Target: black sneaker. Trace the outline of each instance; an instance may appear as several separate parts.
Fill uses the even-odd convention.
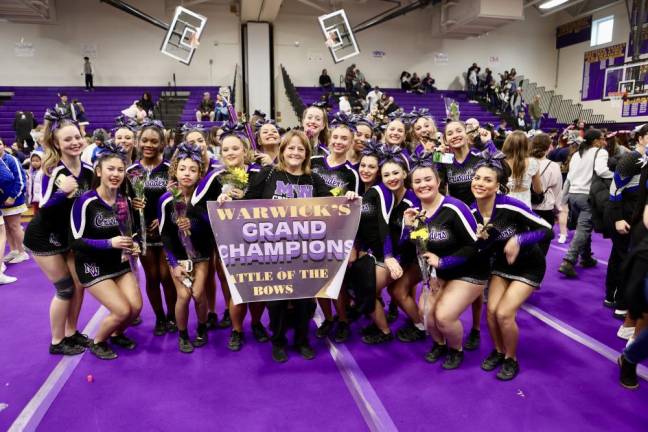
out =
[[[628,389],[637,389],[639,386],[636,369],[638,365],[630,363],[623,354],[619,357],[617,362],[620,368],[620,384],[624,387]]]
[[[302,357],[307,360],[311,360],[315,358],[315,352],[311,346],[307,344],[305,344],[298,347],[297,346],[297,350]]]
[[[615,307],[615,301],[612,299],[605,298],[603,303],[604,307],[612,309],[616,308]]]
[[[375,334],[375,333],[380,332],[380,330],[375,323],[371,323],[371,324],[367,326],[362,328],[360,332],[361,336],[365,336]]]
[[[77,330],[72,336],[66,338],[75,345],[79,345],[86,348],[91,346],[93,342],[89,339],[87,335],[81,333]]]
[[[86,348],[80,345],[74,344],[67,339],[69,338],[64,338],[57,344],[50,344],[49,349],[49,353],[53,355],[61,355],[72,356],[81,354],[85,352]]]
[[[333,333],[333,340],[337,343],[341,343],[345,342],[349,339],[350,335],[350,327],[348,323],[340,320],[337,324]]]
[[[190,340],[186,338],[180,337],[179,336],[178,343],[178,347],[181,352],[186,353],[191,353],[194,351],[194,347]]]
[[[577,274],[572,263],[568,261],[564,260],[563,260],[558,270],[559,272],[564,274],[567,278],[576,278]]]
[[[229,350],[236,352],[241,350],[244,341],[243,338],[243,333],[235,330],[232,330],[227,346]]]
[[[591,256],[587,258],[581,258],[580,263],[580,264],[582,268],[592,268],[598,265],[598,261],[592,256]]]
[[[408,323],[399,329],[396,334],[399,341],[407,343],[422,340],[424,340],[426,336],[426,332],[417,328],[412,322],[408,320]]]
[[[136,346],[136,342],[133,340],[127,337],[123,334],[119,334],[116,336],[111,336],[109,341],[113,344],[129,350],[133,350]]]
[[[233,325],[232,324],[229,311],[230,310],[226,309],[223,314],[222,320],[218,322],[218,328],[220,329],[224,329],[229,328]]]
[[[619,320],[625,320],[626,314],[627,316],[628,311],[623,309],[614,309],[613,313],[613,317]]]
[[[284,363],[288,360],[288,356],[284,347],[275,345],[273,345],[272,348],[272,357],[274,361],[280,363]]]
[[[118,356],[106,342],[93,343],[89,350],[98,358],[104,360],[112,360],[117,358]]]
[[[473,328],[470,332],[464,343],[464,349],[465,349],[469,351],[473,351],[478,349],[480,345],[480,331]]]
[[[361,315],[358,308],[357,307],[353,305],[349,305],[346,309],[346,311],[347,317],[350,322],[354,322],[358,320],[359,319]]]
[[[371,345],[375,345],[385,343],[393,340],[394,338],[393,334],[391,331],[385,334],[381,330],[376,333],[370,334],[371,335],[366,335],[361,338],[364,343]]]
[[[390,302],[386,316],[387,322],[391,324],[397,320],[399,314],[398,307],[395,301],[391,301],[393,302]]]
[[[166,331],[169,333],[174,333],[178,331],[177,324],[174,317],[168,317],[166,323]]]
[[[316,336],[318,339],[322,339],[328,336],[331,331],[333,327],[334,322],[330,320],[324,320],[320,326],[318,328],[316,332]]]
[[[203,332],[198,331],[196,337],[192,342],[193,346],[197,348],[202,347],[207,344],[208,340],[208,334],[206,330]]]
[[[515,378],[519,372],[519,363],[515,359],[511,358],[506,358],[504,361],[502,366],[496,375],[498,379],[503,381],[507,381],[511,380]]]
[[[213,330],[218,328],[218,316],[217,314],[213,312],[209,312],[207,318],[207,323],[206,321],[207,329],[209,330]]]
[[[481,364],[481,369],[485,371],[492,371],[502,364],[504,361],[505,354],[498,352],[495,348],[489,355]]]
[[[138,326],[142,323],[142,318],[139,316],[137,316],[131,323],[130,325],[131,327]]]
[[[271,339],[270,338],[265,327],[260,323],[256,323],[258,324],[252,324],[251,328],[252,328],[253,335],[256,341],[260,343],[264,343],[269,341]]]
[[[430,363],[434,363],[438,361],[441,357],[445,356],[448,352],[447,344],[442,345],[437,343],[433,343],[431,350],[425,355],[425,360]]]
[[[161,319],[156,319],[156,321],[154,329],[154,335],[157,336],[161,336],[167,333],[167,324],[165,320]]]
[[[463,363],[464,355],[463,351],[458,350],[450,348],[447,355],[445,360],[442,365],[443,369],[450,370],[456,369]]]

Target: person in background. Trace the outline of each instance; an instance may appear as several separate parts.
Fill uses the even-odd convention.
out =
[[[218,93],[215,105],[216,113],[216,121],[228,121],[229,119],[228,102]]]
[[[410,86],[412,91],[419,94],[425,93],[424,92],[421,86],[421,80],[419,76],[418,76],[416,72],[415,71],[410,79]]]
[[[410,91],[411,89],[410,82],[409,82],[411,75],[408,71],[403,71],[400,76],[400,78],[401,90]]]
[[[87,57],[84,57],[84,66],[83,64],[84,71],[83,73],[85,77],[85,87],[86,91],[90,91],[94,90],[93,75],[93,68],[90,61],[89,57],[85,56]]]
[[[339,101],[339,111],[348,115],[351,115],[351,106],[346,96],[340,96]]]
[[[63,116],[68,118],[72,118],[72,111],[71,106],[69,102],[67,94],[63,92],[58,93],[59,98],[59,102],[56,103],[55,108],[56,111]]]
[[[334,86],[330,76],[328,74],[327,70],[323,69],[321,74],[319,78],[319,86],[327,96],[333,91]]]
[[[378,103],[383,93],[382,93],[377,85],[366,95],[366,100],[368,107],[368,111],[371,115],[378,107]]]
[[[4,262],[11,264],[15,264],[28,260],[29,256],[25,251],[23,244],[24,234],[21,223],[21,214],[27,210],[25,203],[26,187],[26,174],[17,158],[7,152],[1,139],[0,142],[0,161],[10,170],[14,180],[13,181],[11,187],[3,190],[5,196],[0,206],[5,225],[10,252],[5,257]]]
[[[347,93],[351,92],[355,78],[355,72],[356,66],[355,64],[351,64],[346,70],[345,75],[345,86]]]
[[[16,141],[21,151],[30,152],[34,149],[34,141],[30,133],[37,125],[37,123],[32,112],[28,111],[17,111],[11,128],[16,132]]]
[[[72,99],[71,108],[72,114],[72,118],[78,123],[79,129],[82,135],[82,136],[86,136],[85,127],[90,124],[86,116],[85,109],[82,103],[77,99]]]
[[[27,172],[27,201],[28,205],[32,210],[34,216],[38,213],[39,205],[42,195],[42,179],[43,173],[41,169],[42,160],[43,160],[43,151],[38,150],[31,152],[29,169]]]
[[[542,110],[540,106],[540,95],[535,95],[532,102],[529,107],[529,113],[531,117],[531,129],[535,130],[539,130],[541,125],[542,114]]]
[[[430,93],[436,91],[436,87],[434,87],[435,81],[435,79],[431,77],[431,73],[427,73],[425,77],[423,78],[422,83],[422,87],[425,93]]]
[[[155,104],[150,93],[151,92],[144,92],[142,96],[139,101],[140,105],[147,113],[149,117],[152,117],[153,115]]]
[[[207,118],[211,121],[215,121],[215,104],[214,100],[212,100],[209,92],[204,92],[203,97],[200,103],[196,112],[196,121],[200,122]]]
[[[525,117],[525,113],[523,109],[518,111],[516,115],[515,126],[515,130],[521,131],[525,131],[525,132],[529,130]]]

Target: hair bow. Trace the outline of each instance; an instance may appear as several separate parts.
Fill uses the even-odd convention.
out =
[[[316,101],[318,102],[314,102],[309,106],[311,107],[315,107],[319,108],[323,110],[326,110],[328,103],[325,101]]]
[[[235,135],[235,136],[247,138],[246,132],[245,125],[240,123],[232,124],[227,123],[221,127],[222,131],[221,140],[226,136],[231,135]]]
[[[258,119],[255,123],[255,129],[260,129],[263,125],[268,124],[275,125],[273,126],[277,127],[275,120],[271,119],[265,117],[265,113],[262,118]]]
[[[182,125],[180,130],[183,134],[187,134],[191,132],[192,131],[204,131],[205,129],[203,124],[201,123],[197,123],[187,122]]]
[[[415,106],[409,114],[409,117],[415,122],[419,119],[423,117],[430,117],[431,119],[431,115],[429,109],[425,108],[421,108],[417,109]]]
[[[254,110],[253,114],[251,115],[255,116],[260,117],[263,119],[265,119],[267,116],[267,114],[259,110]]]
[[[335,127],[343,125],[347,127],[354,132],[356,131],[356,126],[352,118],[348,115],[339,111],[334,117],[331,122],[331,127]]]
[[[149,119],[148,118],[144,120],[140,126],[140,130],[149,127],[158,127],[156,128],[164,129],[164,127],[163,123],[159,120],[155,120]]]
[[[364,117],[360,115],[357,114],[353,116],[352,115],[351,120],[356,126],[361,125],[365,125],[367,126],[373,131],[377,128],[374,122],[368,117]]]
[[[122,146],[115,143],[114,140],[109,140],[97,151],[97,160],[110,157],[116,157],[121,159],[125,161],[127,157],[126,158],[126,153]]]
[[[379,165],[381,166],[388,162],[393,162],[397,163],[402,166],[407,166],[407,163],[400,147],[394,146],[392,147],[383,145],[380,149]]]
[[[494,153],[488,150],[485,150],[478,155],[481,159],[475,166],[475,170],[483,166],[495,168],[501,171],[505,170],[503,169],[502,161],[507,157],[504,153],[498,150],[498,151]]]
[[[410,156],[410,162],[411,160],[410,166],[411,168],[410,173],[418,168],[434,167],[435,163],[434,162],[434,152],[421,152],[419,153],[415,153]]]
[[[203,153],[201,147],[195,144],[191,144],[186,142],[182,142],[177,148],[176,152],[174,156],[177,160],[190,159],[195,161],[202,165],[203,162]]]
[[[115,127],[111,129],[113,136],[117,130],[124,128],[134,132],[137,130],[138,126],[136,122],[131,118],[124,115],[120,115],[120,116],[115,118]]]
[[[361,153],[362,156],[375,156],[380,160],[382,156],[382,144],[378,142],[374,139],[372,139],[365,142],[365,145]]]
[[[63,121],[67,121],[75,123],[68,112],[66,112],[48,108],[44,115],[44,119],[50,122],[51,126],[51,130],[58,129]]]

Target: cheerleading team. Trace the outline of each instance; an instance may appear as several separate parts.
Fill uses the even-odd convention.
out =
[[[329,133],[328,126],[328,117],[325,109],[317,104],[307,107],[302,114],[302,127],[309,140],[311,147],[311,155],[328,154],[328,149],[327,145]]]

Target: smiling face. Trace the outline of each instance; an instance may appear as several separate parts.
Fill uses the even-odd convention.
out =
[[[85,144],[85,140],[81,135],[77,127],[71,124],[62,127],[54,132],[55,139],[54,146],[60,150],[61,154],[72,157],[76,157],[80,155]]]
[[[321,109],[314,107],[308,107],[304,113],[302,124],[304,131],[312,136],[316,136],[323,130],[325,126],[324,121],[324,115]]]
[[[500,186],[497,173],[495,170],[489,167],[481,167],[474,174],[471,184],[471,190],[476,199],[480,199],[489,198],[496,194]]]
[[[228,135],[221,141],[221,158],[227,167],[239,167],[244,165],[245,161],[246,148],[243,142],[235,135]]]
[[[438,175],[434,169],[430,167],[416,168],[412,174],[412,188],[417,197],[422,201],[427,201],[425,202],[433,201],[437,196],[439,189],[439,179]]]
[[[131,154],[130,153],[134,146],[135,135],[133,131],[132,131],[127,128],[119,128],[115,133],[114,141],[117,145],[122,147],[127,154]]]
[[[125,177],[125,165],[123,160],[117,157],[109,157],[105,159],[102,159],[95,169],[95,174],[100,180],[100,185],[109,190],[117,190],[121,185]]]
[[[193,187],[197,182],[200,176],[200,168],[198,162],[188,158],[178,161],[176,172],[176,177],[180,186],[184,187],[189,188]]]
[[[329,148],[333,154],[346,157],[347,152],[351,146],[351,144],[353,137],[353,132],[346,127],[337,127],[332,130],[329,143]]]
[[[356,128],[356,133],[354,134],[353,149],[357,152],[361,152],[364,148],[366,142],[372,138],[372,129],[367,125],[363,124],[359,124]]]
[[[452,150],[458,150],[463,147],[468,145],[468,141],[466,138],[466,130],[464,126],[459,122],[451,122],[446,125],[444,138],[446,142]]]
[[[280,135],[278,130],[276,126],[268,123],[261,126],[259,130],[259,144],[265,146],[272,146],[279,145],[280,141]]]
[[[406,177],[406,173],[404,169],[399,164],[392,162],[386,162],[381,168],[381,174],[383,182],[387,187],[390,191],[394,192],[404,187],[404,182]]]
[[[360,162],[359,169],[358,168],[360,178],[363,183],[368,184],[375,182],[379,172],[379,162],[377,156],[363,156]]]
[[[301,139],[297,136],[293,136],[287,144],[284,149],[282,153],[282,157],[285,162],[286,167],[293,169],[296,169],[302,167],[305,161],[306,157],[306,149]]]
[[[145,130],[141,133],[140,140],[140,148],[142,153],[142,157],[146,159],[153,159],[159,156],[163,149],[163,145],[162,136],[154,129],[150,128]]]
[[[420,117],[414,125],[414,134],[415,138],[419,140],[424,137],[429,140],[435,137],[437,131],[433,121],[427,117]]]
[[[405,125],[399,120],[392,120],[388,125],[385,131],[385,142],[392,146],[401,146],[405,139]]]
[[[185,138],[185,141],[190,144],[199,146],[201,149],[206,150],[207,148],[207,144],[206,140],[204,136],[201,132],[197,131],[192,131],[187,134]]]

